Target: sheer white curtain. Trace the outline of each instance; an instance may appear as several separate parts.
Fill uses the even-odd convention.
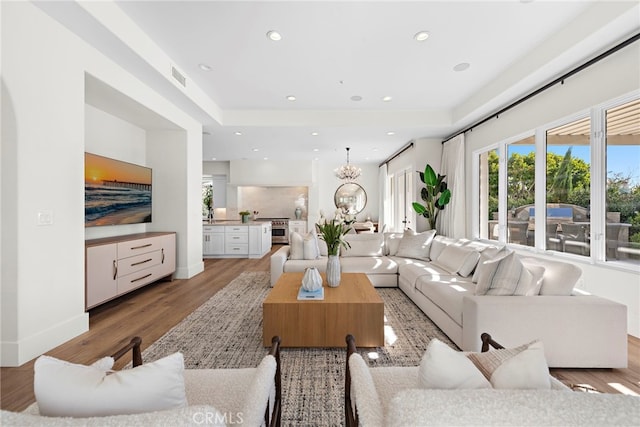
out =
[[[438,220],[438,228],[441,234],[455,238],[462,238],[466,237],[465,181],[465,158],[464,133],[446,142],[443,147],[441,166],[441,174],[446,176],[445,180],[452,193],[451,201],[439,215]]]
[[[379,167],[379,174],[378,178],[379,182],[379,194],[380,192],[378,211],[378,230],[382,231],[385,225],[391,219],[390,211],[391,207],[390,192],[388,182],[388,164],[385,163]]]

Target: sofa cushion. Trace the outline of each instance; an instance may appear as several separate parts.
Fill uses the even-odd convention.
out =
[[[432,264],[440,267],[452,274],[456,274],[457,273],[464,277],[469,276],[474,270],[480,256],[480,252],[475,247],[469,246],[448,245],[441,252],[437,259],[432,259]]]
[[[399,257],[391,257],[398,264],[398,274],[414,287],[418,278],[424,275],[448,276],[449,273],[427,261],[415,260],[415,259]]]
[[[529,344],[510,349],[502,349],[481,353],[469,353],[468,357],[489,381],[494,388],[511,389],[551,389],[548,366],[545,358],[543,344],[539,341],[535,341]]]
[[[476,287],[468,278],[463,278],[457,275],[433,274],[428,275],[423,275],[418,278],[415,285],[416,289],[440,308],[453,320],[462,327],[463,307],[463,297],[473,295]]]
[[[543,277],[540,290],[538,295],[547,295],[566,296],[571,295],[573,289],[581,277],[582,271],[578,266],[569,263],[531,257],[521,257],[522,264],[528,267],[535,265],[544,267],[545,271]]]
[[[462,245],[469,241],[465,241],[467,240],[462,241],[452,238],[440,235],[435,236],[432,242],[429,255],[431,259],[437,259],[446,246],[454,244]]]
[[[285,263],[283,268],[283,272],[304,272],[306,268],[311,267],[315,267],[321,272],[326,272],[326,267],[328,259],[326,256],[313,260],[289,260]]]
[[[435,235],[435,230],[431,230],[420,233],[417,233],[410,229],[406,229],[402,239],[400,242],[396,255],[400,257],[404,257],[418,259],[429,260],[429,256],[431,243]]]
[[[488,247],[482,251],[472,278],[473,283],[477,283],[479,275],[483,267],[484,262],[488,261],[494,258],[499,254],[501,250],[505,250],[504,248],[492,247]]]
[[[393,256],[397,256],[397,251],[403,236],[403,233],[388,232],[384,233],[385,255]]]
[[[540,288],[540,284],[544,273],[544,268],[540,266],[536,266],[530,270],[524,266],[515,252],[509,251],[505,251],[500,253],[496,258],[484,262],[478,278],[478,283],[476,289],[476,295],[492,295],[503,296],[514,295],[527,296],[536,295]]]
[[[365,233],[363,234],[349,234],[344,237],[345,241],[349,243],[350,247],[349,249],[341,248],[341,255],[343,258],[350,257],[378,257],[384,255],[383,249],[384,247],[384,235],[377,233]]]
[[[40,356],[36,361],[34,367],[34,390],[39,409],[41,415],[60,417],[87,417],[131,414],[177,408],[187,405],[183,372],[184,368],[182,353],[175,353],[156,361],[133,368],[114,372],[102,370],[92,366],[77,365],[48,356]]]
[[[341,257],[340,261],[341,265],[341,271],[345,273],[385,274],[397,274],[398,270],[398,265],[392,258],[386,257]]]
[[[419,368],[418,383],[421,388],[440,389],[472,389],[491,388],[491,384],[474,364],[464,353],[454,350],[438,339],[432,339],[429,344],[421,360]]]
[[[303,259],[307,260],[311,260],[319,258],[320,254],[319,243],[318,244],[319,239],[316,233],[312,231],[303,236]]]
[[[304,252],[303,237],[300,233],[296,232],[291,232],[289,235],[289,243],[290,247],[289,258],[291,260],[300,260],[304,259]]]

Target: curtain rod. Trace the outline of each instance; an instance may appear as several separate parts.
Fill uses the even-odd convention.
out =
[[[402,148],[396,152],[390,157],[386,159],[386,160],[379,164],[379,168],[380,167],[385,164],[387,164],[395,158],[402,154],[402,153],[408,149],[413,147],[414,145],[414,140],[410,140],[410,142]]]
[[[459,135],[471,130],[475,127],[479,126],[490,120],[511,109],[533,97],[560,83],[564,85],[564,80],[585,69],[640,39],[640,33],[636,33],[635,35],[622,42],[583,64],[575,68],[525,96],[517,100],[498,111],[487,116],[483,119],[444,139],[441,144],[443,144]]]

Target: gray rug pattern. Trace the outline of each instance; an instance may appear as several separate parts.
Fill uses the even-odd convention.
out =
[[[186,369],[225,368],[244,368],[257,366],[269,349],[262,346],[262,303],[270,290],[270,277],[268,272],[244,272],[236,278],[143,352],[143,360],[152,361],[177,351],[183,352]],[[346,352],[345,348],[325,348],[319,349],[285,348],[281,350],[283,406],[282,419],[283,425],[308,426],[334,426],[343,425],[344,371]],[[377,288],[385,304],[385,338],[386,344],[384,348],[359,350],[370,366],[417,366],[431,338],[437,338],[456,348],[447,337],[399,288]],[[379,357],[373,361],[367,354],[375,350]]]

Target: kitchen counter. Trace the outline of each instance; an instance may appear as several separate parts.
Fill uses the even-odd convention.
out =
[[[214,226],[219,225],[223,226],[230,225],[247,225],[256,224],[254,225],[265,223],[269,223],[272,221],[257,219],[259,220],[251,220],[248,222],[244,223],[240,220],[216,220],[212,222],[206,221],[202,222],[203,226]]]

